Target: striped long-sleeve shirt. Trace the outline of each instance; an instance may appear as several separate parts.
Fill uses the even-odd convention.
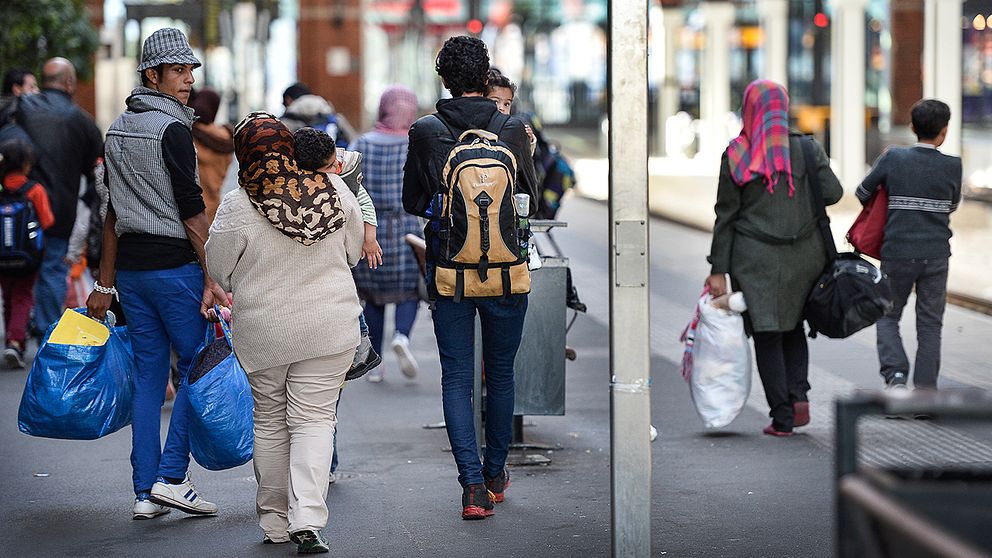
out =
[[[931,146],[918,144],[911,147],[893,147],[884,152],[856,191],[857,198],[864,204],[874,195],[879,187],[884,187],[889,197],[888,215],[885,227],[881,255],[882,259],[917,259],[950,257],[950,213],[956,210],[961,196],[962,166],[960,158],[943,154]]]

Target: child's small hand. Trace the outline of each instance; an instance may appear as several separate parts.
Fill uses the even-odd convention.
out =
[[[536,136],[533,131],[530,125],[529,124],[525,124],[525,130],[527,134],[531,144],[535,144],[537,140]]]
[[[380,265],[382,265],[382,251],[379,244],[375,238],[366,238],[362,250],[363,254],[367,259],[369,268],[375,269]]]

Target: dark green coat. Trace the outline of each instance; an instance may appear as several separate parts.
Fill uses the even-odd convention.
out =
[[[780,178],[771,195],[760,178],[739,187],[731,178],[726,153],[722,158],[716,206],[716,219],[709,259],[712,273],[729,273],[735,289],[743,291],[748,308],[751,330],[755,332],[771,332],[792,331],[800,322],[806,297],[824,268],[826,261],[824,246],[809,199],[810,191],[799,135],[790,135],[790,154],[795,192],[790,199],[787,177]],[[829,166],[829,160],[820,146],[816,144],[817,170],[826,204],[831,205],[839,201],[843,193],[843,188]]]

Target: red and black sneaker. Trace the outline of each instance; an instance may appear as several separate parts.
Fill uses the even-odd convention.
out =
[[[510,485],[510,477],[507,470],[505,468],[497,477],[485,479],[485,484],[491,495],[492,501],[495,503],[502,503],[505,497],[504,492]]]
[[[462,498],[463,511],[462,516],[462,520],[479,520],[494,515],[494,506],[492,502],[492,495],[484,484],[475,484],[464,487]]]

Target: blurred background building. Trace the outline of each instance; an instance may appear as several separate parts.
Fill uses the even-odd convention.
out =
[[[963,155],[968,202],[955,217],[955,254],[967,254],[970,273],[957,280],[964,286],[981,282],[981,296],[992,301],[992,253],[987,248],[992,225],[992,121],[992,0],[651,0],[649,14],[650,137],[652,189],[692,192],[677,218],[702,225],[712,214],[706,196],[695,196],[713,185],[719,156],[740,127],[738,112],[743,90],[752,79],[765,78],[784,82],[791,91],[793,126],[820,138],[846,188],[852,192],[870,164],[887,145],[913,143],[908,125],[910,106],[923,96],[940,98],[952,107],[951,133],[943,151]],[[282,91],[293,82],[303,81],[363,130],[373,122],[380,91],[393,82],[413,87],[425,113],[444,92],[433,68],[436,51],[448,36],[473,33],[489,44],[494,64],[519,84],[518,106],[536,113],[580,168],[580,187],[590,193],[605,192],[606,114],[607,0],[84,0],[101,37],[93,85],[81,91],[80,98],[104,129],[122,108],[124,98],[137,81],[135,63],[143,39],[163,25],[185,29],[204,64],[196,73],[198,83],[220,90],[225,102],[218,120],[234,122],[252,109],[282,113]],[[660,212],[683,202],[664,196]]]
[[[657,155],[705,155],[719,152],[736,130],[735,112],[745,85],[755,78],[768,78],[786,83],[791,93],[796,127],[819,136],[836,159],[854,143],[863,157],[845,153],[844,174],[852,178],[889,143],[908,141],[909,106],[923,95],[947,97],[960,120],[947,149],[964,154],[973,192],[992,188],[992,168],[984,164],[989,143],[985,138],[992,123],[992,0],[741,0],[737,1],[655,0],[650,10],[651,148]],[[97,57],[95,112],[101,125],[109,124],[136,79],[133,69],[142,39],[158,28],[170,25],[185,29],[205,63],[198,73],[198,82],[222,91],[229,119],[258,108],[281,112],[281,90],[298,79],[308,84],[354,122],[370,123],[379,93],[393,81],[415,89],[425,110],[444,93],[433,71],[433,57],[447,36],[464,33],[477,34],[490,46],[495,64],[519,83],[519,102],[552,126],[568,126],[581,135],[599,132],[604,124],[606,101],[607,0],[88,0],[103,46]]]

